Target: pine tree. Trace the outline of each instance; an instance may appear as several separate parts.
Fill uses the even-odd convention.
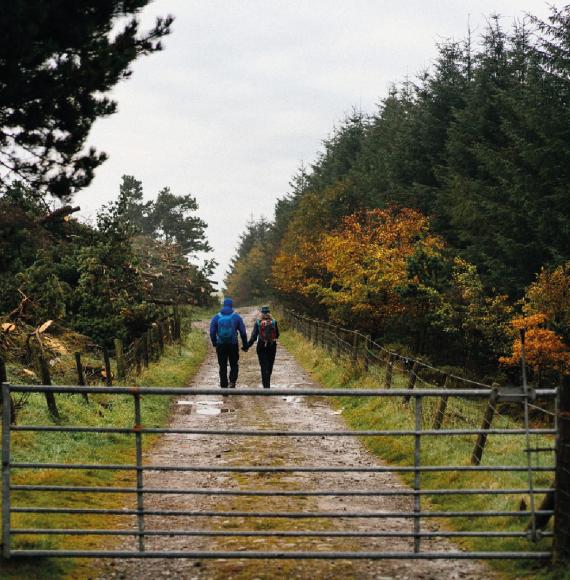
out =
[[[3,3],[0,23],[0,184],[3,188],[17,178],[60,199],[67,199],[77,190],[89,184],[96,168],[106,159],[106,155],[91,149],[84,151],[84,146],[94,120],[116,112],[116,103],[105,96],[119,81],[130,76],[130,65],[138,57],[161,49],[160,39],[169,32],[172,18],[158,19],[153,29],[139,34],[139,24],[135,16],[148,4],[149,0],[29,0],[12,0]]]

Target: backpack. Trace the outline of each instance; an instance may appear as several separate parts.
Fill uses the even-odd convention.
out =
[[[217,343],[222,344],[233,344],[235,335],[235,330],[232,322],[233,320],[234,313],[227,315],[219,315],[218,320]]]
[[[260,342],[266,343],[272,343],[276,341],[276,328],[275,321],[271,318],[265,318],[258,320],[259,334],[259,338]]]

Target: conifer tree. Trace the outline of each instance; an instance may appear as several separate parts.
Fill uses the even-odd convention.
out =
[[[141,34],[136,16],[150,0],[12,0],[3,3],[0,21],[0,185],[2,189],[16,179],[61,199],[67,199],[77,190],[89,184],[96,168],[106,159],[106,155],[93,149],[83,149],[94,120],[116,112],[116,103],[106,95],[118,82],[130,76],[130,65],[138,57],[161,49],[160,39],[169,33],[172,17],[160,18],[151,29]]]

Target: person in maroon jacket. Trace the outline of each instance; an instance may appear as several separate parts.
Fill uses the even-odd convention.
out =
[[[276,355],[277,341],[279,337],[279,331],[277,321],[272,317],[268,306],[261,307],[261,317],[255,323],[252,334],[247,346],[250,348],[257,340],[257,345],[256,350],[261,370],[262,382],[264,388],[270,388],[271,376]]]

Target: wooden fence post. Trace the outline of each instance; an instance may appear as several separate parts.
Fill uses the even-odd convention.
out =
[[[496,411],[496,406],[498,398],[498,390],[495,386],[491,392],[488,403],[481,427],[482,432],[489,429]],[[471,465],[479,465],[483,454],[487,439],[487,433],[481,432],[478,436],[472,455],[471,460]]]
[[[0,384],[8,382],[7,371],[6,363],[2,357],[0,357]],[[14,399],[10,395],[10,410],[11,424],[16,426],[16,408],[14,403]],[[0,410],[1,408],[1,400],[0,402]]]
[[[123,343],[121,339],[115,338],[114,342],[116,361],[117,373],[117,377],[119,380],[123,380],[126,378],[126,374],[124,354]]]
[[[164,336],[165,344],[169,345],[170,344],[172,343],[171,336],[171,332],[170,319],[166,318],[163,323]]]
[[[149,365],[149,361],[150,357],[148,343],[148,331],[142,335],[141,340],[141,344],[143,352],[143,361],[144,367],[148,367]]]
[[[443,395],[440,399],[438,407],[436,413],[433,426],[433,430],[439,430],[441,428],[446,411],[448,402],[448,395]],[[447,389],[450,381],[449,375],[447,374],[444,382],[443,389]]]
[[[566,564],[570,563],[570,495],[568,491],[570,487],[570,376],[564,376],[559,392],[558,436],[557,445],[557,454],[555,484],[555,511],[554,534],[554,557],[557,562]]]
[[[158,338],[158,332],[156,322],[151,326],[150,331],[151,341],[152,345],[151,354],[152,360],[157,363],[160,359],[160,348]]]
[[[363,363],[365,372],[368,372],[369,368],[369,346],[371,338],[370,335],[365,335],[364,338],[362,347],[363,355]]]
[[[102,351],[104,360],[105,372],[105,382],[107,386],[112,386],[112,373],[109,353],[106,347],[103,347]]]
[[[140,374],[142,365],[142,343],[140,338],[135,340],[134,346],[135,366],[137,375]]]
[[[51,386],[52,383],[48,364],[42,353],[38,352],[36,355],[41,376],[42,385],[47,386]],[[55,398],[54,393],[46,392],[45,396],[48,409],[50,415],[54,421],[58,422],[60,421],[60,417]]]
[[[177,341],[181,341],[181,317],[177,307],[175,310],[176,330],[176,339]]]
[[[74,353],[79,386],[85,386],[85,381],[83,368],[81,360],[81,353],[77,351]],[[88,404],[89,402],[88,393],[83,393],[83,398]]]
[[[145,334],[146,347],[147,349],[148,355],[148,359],[149,363],[155,360],[153,338],[152,327],[150,327]]]
[[[410,391],[414,389],[417,379],[417,371],[419,367],[418,361],[414,361],[409,375],[407,389]],[[411,400],[411,395],[405,395],[403,398],[403,403],[407,403]]]
[[[358,333],[355,331],[353,331],[352,344],[352,359],[353,363],[357,363],[358,353]]]
[[[395,354],[391,353],[388,358],[387,365],[386,364],[385,385],[385,389],[390,389],[391,387],[393,373],[393,369],[395,358]]]
[[[163,354],[164,352],[164,335],[163,330],[162,321],[158,321],[156,329],[157,333],[158,342],[159,350],[159,356]]]

